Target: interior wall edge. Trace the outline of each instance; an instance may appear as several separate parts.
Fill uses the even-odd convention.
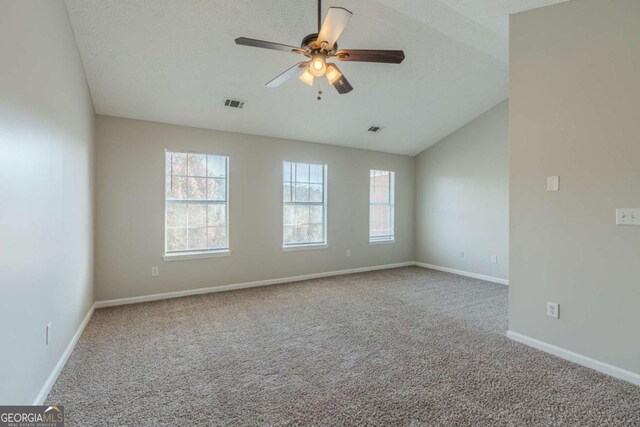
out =
[[[501,279],[502,283],[510,281],[509,260],[509,158],[508,133],[509,111],[507,99],[424,151],[416,157],[415,176],[415,258],[418,262],[482,276]]]

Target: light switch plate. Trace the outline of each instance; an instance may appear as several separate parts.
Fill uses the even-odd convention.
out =
[[[559,176],[548,176],[547,179],[547,191],[548,191],[552,192],[559,191]]]
[[[617,208],[616,211],[616,225],[640,225],[640,208]]]

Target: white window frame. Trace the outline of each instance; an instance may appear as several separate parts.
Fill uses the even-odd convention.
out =
[[[172,261],[209,258],[231,256],[230,243],[230,225],[229,210],[230,200],[229,185],[230,163],[228,154],[170,149],[164,149],[164,158],[163,177],[164,183],[163,187],[164,209],[164,219],[163,224],[164,240],[163,261]],[[167,212],[168,202],[167,197],[166,178],[167,174],[166,165],[166,159],[167,153],[176,153],[195,154],[211,156],[224,157],[226,161],[225,186],[225,226],[226,248],[214,249],[206,249],[193,251],[167,252]],[[212,203],[205,200],[203,203]]]
[[[390,244],[395,243],[395,172],[390,170],[374,169],[369,169],[369,188],[371,188],[371,176],[372,172],[387,172],[390,174],[389,179],[389,199],[388,203],[380,202],[372,202],[371,197],[371,191],[369,195],[369,245]],[[389,229],[391,234],[387,236],[371,236],[371,206],[389,206],[390,210],[389,221]]]
[[[281,219],[282,250],[286,252],[291,251],[322,249],[328,248],[328,235],[327,231],[328,227],[328,165],[324,163],[317,163],[302,161],[283,160],[282,164],[281,189],[282,214]],[[284,209],[286,204],[305,204],[309,205],[321,203],[319,202],[284,202],[284,164],[286,163],[314,165],[319,165],[323,167],[323,200],[322,205],[324,206],[323,213],[323,242],[315,243],[305,243],[285,244],[284,237]]]

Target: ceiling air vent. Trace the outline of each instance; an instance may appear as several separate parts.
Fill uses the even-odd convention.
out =
[[[380,126],[372,126],[367,130],[370,132],[376,133],[382,130],[382,127]]]
[[[224,106],[229,108],[242,109],[243,109],[247,101],[243,100],[236,99],[226,98],[224,102]]]

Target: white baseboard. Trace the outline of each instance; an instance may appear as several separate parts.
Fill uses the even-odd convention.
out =
[[[90,319],[95,309],[95,302],[88,311],[85,317],[77,329],[71,340],[68,344],[63,353],[38,394],[33,403],[33,405],[42,405],[44,402],[50,391],[71,354]]]
[[[202,288],[190,290],[161,293],[134,297],[97,301],[94,306],[98,308],[139,303],[144,302],[174,298],[195,295],[249,288],[265,286],[328,277],[379,270],[397,268],[416,265],[413,261],[407,262],[366,267],[341,270],[329,272],[318,273],[280,278],[233,284]]]
[[[438,266],[415,261],[415,265],[421,267],[450,273],[464,276],[492,282],[505,285],[509,285],[509,280],[491,276],[474,273],[455,269],[451,268]]]
[[[634,384],[640,386],[640,374],[629,371],[585,356],[557,346],[547,343],[510,330],[506,334],[507,337],[518,342],[578,364],[595,370],[614,377]]]

